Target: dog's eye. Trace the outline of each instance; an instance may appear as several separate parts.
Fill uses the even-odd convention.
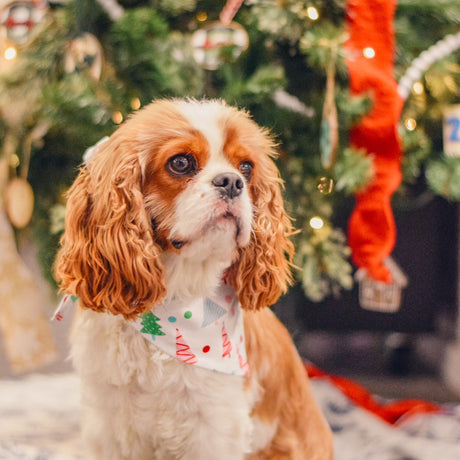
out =
[[[195,172],[197,167],[196,160],[192,155],[188,154],[178,154],[169,159],[166,166],[167,170],[172,174],[176,176],[184,176],[189,175]]]
[[[246,179],[249,182],[252,176],[252,173],[254,165],[249,161],[244,161],[240,164],[239,169],[240,171]]]

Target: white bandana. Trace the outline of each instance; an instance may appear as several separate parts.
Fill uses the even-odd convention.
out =
[[[128,322],[135,328],[148,340],[165,353],[187,364],[233,375],[249,375],[249,368],[247,360],[242,310],[235,292],[231,286],[221,283],[214,296],[203,298],[198,298],[187,304],[173,300],[155,306],[150,312],[140,315],[135,322]],[[77,298],[66,294],[62,299],[52,318],[57,321],[62,321],[65,311],[73,305]]]
[[[187,364],[234,375],[249,375],[249,369],[247,361],[244,332],[243,317],[240,304],[232,287],[221,283],[214,297],[198,298],[186,304],[174,299],[156,306],[149,312],[139,316],[136,322],[130,323],[157,347],[166,353]]]

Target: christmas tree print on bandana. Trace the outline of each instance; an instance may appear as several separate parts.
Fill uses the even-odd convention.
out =
[[[176,357],[180,360],[188,364],[196,364],[197,362],[196,356],[190,351],[190,348],[183,338],[178,329],[176,329]]]
[[[227,314],[227,311],[219,305],[214,302],[210,299],[206,298],[204,302],[204,315],[203,322],[201,327],[205,327],[207,326],[216,320]]]
[[[153,340],[155,340],[155,336],[163,336],[166,334],[161,330],[162,326],[158,322],[159,318],[150,311],[147,314],[141,315],[141,324],[143,327],[140,332],[151,335]]]
[[[223,358],[227,357],[231,358],[232,345],[229,339],[228,338],[228,334],[225,328],[225,322],[222,326],[222,330],[223,350],[222,356]]]
[[[242,376],[249,374],[244,337],[243,317],[237,297],[232,287],[223,283],[219,288],[214,296],[196,299],[191,302],[184,303],[175,299],[163,303],[156,306],[149,312],[139,316],[136,322],[130,323],[142,334],[144,338],[169,355],[188,365],[194,365],[208,369],[229,374]]]

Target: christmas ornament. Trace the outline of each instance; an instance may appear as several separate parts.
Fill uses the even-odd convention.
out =
[[[443,138],[444,152],[447,156],[456,157],[460,157],[460,104],[448,106],[444,111],[443,126]]]
[[[31,0],[27,1],[17,1],[7,2],[0,12],[0,30],[8,42],[15,45],[23,45],[30,41],[34,36],[37,29],[37,25],[41,22],[47,11],[47,2],[43,0]]]
[[[407,98],[411,91],[415,82],[417,82],[433,63],[447,56],[460,48],[460,31],[456,34],[447,36],[443,39],[439,41],[428,49],[420,54],[412,63],[399,82],[398,91],[403,100]]]
[[[69,73],[77,72],[86,73],[95,81],[99,81],[102,73],[103,59],[103,53],[102,48],[98,40],[93,34],[86,33],[71,41],[66,52],[64,66],[66,72]]]
[[[215,22],[202,29],[195,31],[192,36],[192,40],[193,54],[196,61],[202,68],[209,70],[216,70],[223,62],[228,60],[233,61],[237,59],[244,50],[246,50],[249,44],[249,38],[245,29],[240,25],[234,22],[226,25],[221,22]]]
[[[33,213],[34,201],[34,194],[31,186],[25,178],[18,177],[11,180],[6,187],[5,198],[5,206],[8,217],[11,223],[18,229],[24,228],[29,223]]]
[[[320,140],[321,162],[323,167],[327,169],[333,165],[338,144],[338,125],[337,110],[335,102],[335,64],[333,58],[327,67],[326,74],[327,78],[326,83],[326,93],[322,116]]]
[[[402,288],[406,287],[408,283],[407,277],[392,258],[390,257],[382,261],[391,273],[392,280],[389,284],[369,277],[365,269],[361,269],[357,270],[355,277],[359,284],[359,303],[361,307],[367,310],[389,313],[395,313],[400,309],[402,296]]]
[[[319,192],[325,195],[331,194],[334,188],[334,183],[333,179],[329,177],[324,176],[319,179],[318,183],[317,188]]]
[[[394,40],[393,19],[396,4],[396,0],[349,0],[347,12],[349,39],[346,45],[348,53],[347,64],[349,72],[351,93],[359,94],[371,91],[374,103],[372,111],[359,122],[351,131],[351,142],[356,149],[364,149],[374,160],[375,177],[365,190],[356,194],[356,206],[349,220],[348,243],[352,251],[352,259],[357,267],[365,269],[369,277],[379,281],[390,282],[392,278],[389,270],[383,263],[393,249],[396,238],[396,230],[390,202],[391,196],[401,182],[401,147],[397,130],[402,104],[393,75]],[[366,57],[362,51],[367,48],[372,48],[375,57]]]

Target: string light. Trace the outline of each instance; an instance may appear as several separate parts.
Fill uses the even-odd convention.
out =
[[[196,19],[200,22],[204,22],[206,21],[208,17],[206,12],[200,12],[196,17]]]
[[[414,83],[412,87],[412,92],[413,90],[414,94],[419,95],[423,94],[424,90],[424,88],[423,84],[419,81],[418,81]]]
[[[375,57],[375,50],[371,47],[367,47],[363,49],[363,54],[367,59],[371,59]]]
[[[309,224],[312,228],[317,230],[321,229],[324,225],[324,221],[319,217],[317,216],[310,218]]]
[[[9,158],[9,165],[11,168],[15,168],[19,167],[20,163],[20,160],[17,154],[11,154]]]
[[[307,8],[306,14],[309,19],[313,21],[315,21],[319,19],[319,13],[317,9],[315,7],[311,6]]]
[[[4,58],[7,60],[12,60],[17,57],[17,52],[15,48],[13,47],[9,47],[5,50],[4,54]]]
[[[141,103],[139,98],[133,98],[130,103],[130,105],[133,110],[137,110],[141,107]]]
[[[412,118],[409,118],[405,120],[405,126],[408,131],[414,131],[417,125],[416,120]]]
[[[123,121],[123,116],[121,112],[119,111],[117,111],[113,113],[112,117],[112,121],[116,124],[121,124]]]

